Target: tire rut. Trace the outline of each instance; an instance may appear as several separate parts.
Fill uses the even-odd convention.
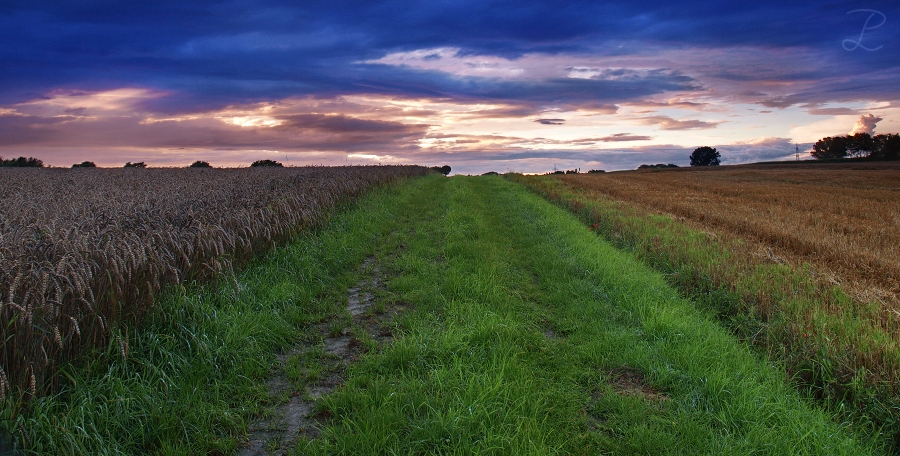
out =
[[[321,336],[321,343],[303,343],[278,358],[280,369],[266,382],[272,397],[287,397],[277,407],[273,415],[251,426],[249,441],[242,446],[237,453],[242,456],[281,455],[290,453],[300,439],[316,439],[327,416],[316,416],[316,401],[334,391],[345,382],[343,375],[346,367],[366,351],[366,345],[358,336],[369,337],[379,345],[390,342],[393,338],[391,321],[405,306],[399,305],[381,309],[377,305],[375,292],[383,287],[379,267],[374,257],[367,257],[359,268],[363,271],[371,269],[371,273],[349,289],[346,309],[349,319],[338,316],[314,326],[311,334]],[[291,381],[286,372],[293,360],[300,360],[296,370],[305,380],[301,388]],[[308,365],[304,365],[303,360],[309,361]]]

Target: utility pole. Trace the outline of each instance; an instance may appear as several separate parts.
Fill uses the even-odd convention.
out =
[[[795,153],[796,161],[800,161],[799,156],[799,145],[795,144]]]

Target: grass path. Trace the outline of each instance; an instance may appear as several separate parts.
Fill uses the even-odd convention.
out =
[[[406,303],[411,310],[400,322],[400,336],[380,353],[365,356],[350,368],[346,385],[318,403],[329,424],[319,438],[296,450],[301,454],[643,454],[864,454],[870,450],[791,391],[781,372],[762,361],[671,289],[658,274],[589,233],[574,217],[500,178],[454,178],[419,181],[409,189],[407,207],[414,211],[403,225],[413,228],[400,255],[390,261],[389,299]],[[428,207],[424,221],[415,215]]]
[[[374,192],[333,218],[323,229],[310,232],[255,263],[231,283],[212,288],[176,290],[144,327],[129,334],[127,348],[113,342],[105,355],[66,374],[70,384],[58,395],[40,400],[26,419],[0,424],[37,454],[229,454],[241,450],[254,423],[297,395],[312,401],[316,432],[300,432],[299,441],[283,446],[296,454],[870,454],[874,451],[846,428],[805,402],[785,382],[783,372],[760,360],[666,284],[660,275],[598,238],[571,215],[515,184],[496,177],[471,178],[432,176]],[[373,339],[347,305],[362,279],[377,266],[379,279],[370,316],[391,313],[389,339]],[[327,347],[346,336],[359,339],[350,362],[324,373],[316,371],[317,360],[328,359]],[[295,393],[271,397],[266,382],[274,375],[288,379]],[[327,394],[310,398],[309,388],[329,384]]]

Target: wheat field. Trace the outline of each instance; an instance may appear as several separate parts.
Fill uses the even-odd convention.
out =
[[[729,167],[560,176],[568,185],[641,207],[647,210],[669,214],[708,231],[755,241],[756,255],[777,262],[813,264],[823,280],[839,285],[862,301],[878,300],[900,313],[900,162],[877,163],[733,166]]]
[[[89,348],[109,343],[111,325],[140,321],[165,285],[227,276],[235,266],[321,220],[333,206],[377,185],[430,172],[427,168],[412,166],[375,166],[371,167],[338,167],[215,169],[0,169],[0,400],[14,396],[23,401],[53,389],[57,367]],[[124,356],[127,350],[127,339],[117,342]]]

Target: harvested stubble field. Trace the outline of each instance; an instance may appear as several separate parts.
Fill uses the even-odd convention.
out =
[[[875,163],[796,165],[757,165],[671,171],[657,171],[595,175],[568,175],[561,177],[567,183],[651,210],[671,214],[707,230],[748,238],[764,249],[757,254],[796,265],[807,261],[829,282],[837,284],[861,301],[879,300],[891,311],[900,315],[900,162]]]
[[[102,346],[111,336],[125,354],[129,342],[110,329],[122,322],[136,322],[154,304],[154,299],[166,285],[219,277],[263,250],[322,220],[333,206],[355,196],[373,186],[430,172],[419,166],[380,166],[376,167],[215,169],[0,169],[0,400],[22,401],[54,389],[58,367],[90,347]]]
[[[516,176],[512,177],[577,213],[600,234],[638,254],[649,263],[666,272],[674,284],[706,306],[748,342],[759,346],[775,361],[782,363],[801,389],[890,440],[894,448],[900,448],[900,214],[900,162],[838,164],[754,165],[709,168],[551,176]]]

